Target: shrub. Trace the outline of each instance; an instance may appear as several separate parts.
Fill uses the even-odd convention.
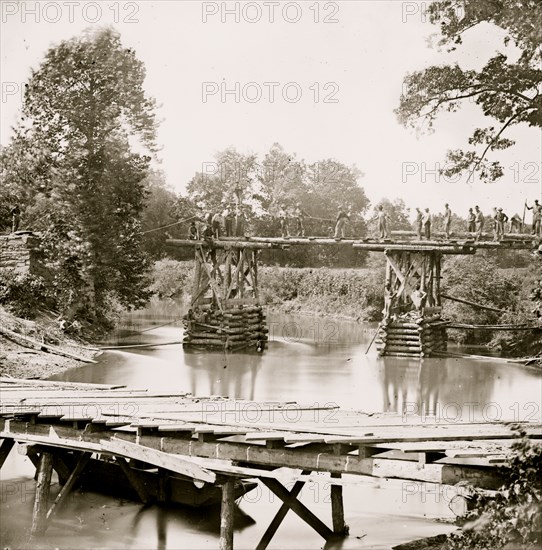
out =
[[[459,550],[476,548],[507,549],[524,549],[539,548],[542,541],[542,477],[540,473],[542,466],[542,446],[533,444],[522,432],[518,432],[518,438],[512,445],[508,468],[504,469],[505,483],[492,499],[474,489],[473,508],[461,519],[466,522],[461,531],[451,534],[446,544],[447,550]]]
[[[293,309],[302,309],[324,314],[339,314],[369,320],[378,319],[383,306],[383,297],[382,288],[383,274],[380,269],[364,269],[350,270],[322,268],[315,269],[281,268],[273,267],[260,270],[261,293],[264,303],[271,303],[282,302]]]
[[[54,308],[55,304],[55,300],[43,278],[27,273],[18,273],[12,270],[2,269],[0,272],[0,305],[3,305],[14,314],[20,317],[32,319],[40,309]]]
[[[152,293],[160,298],[171,298],[182,294],[190,283],[192,276],[194,266],[194,262],[187,262],[168,259],[157,260],[152,268],[151,277],[152,282],[149,289]]]

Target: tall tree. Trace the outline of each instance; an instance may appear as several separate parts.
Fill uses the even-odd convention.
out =
[[[215,211],[224,207],[224,203],[237,202],[237,195],[240,194],[240,199],[244,203],[251,197],[257,169],[256,155],[239,153],[235,148],[231,147],[216,154],[213,162],[202,164],[202,172],[197,172],[187,186],[188,198],[202,209],[208,211]]]
[[[150,170],[144,182],[147,193],[145,200],[145,205],[142,215],[143,246],[146,252],[152,257],[158,259],[166,253],[166,239],[170,236],[176,238],[184,237],[187,233],[186,225],[177,223],[185,216],[179,216],[177,211],[178,197],[174,190],[166,184],[165,177],[162,171]]]
[[[32,74],[26,88],[21,118],[10,144],[2,153],[2,174],[6,179],[10,195],[22,203],[27,224],[44,234],[43,250],[48,263],[55,266],[55,284],[63,288],[76,279],[82,282],[69,293],[72,303],[81,299],[77,294],[91,292],[97,315],[106,312],[113,300],[125,306],[139,306],[146,298],[146,260],[141,248],[141,229],[140,216],[144,206],[145,194],[144,182],[152,153],[156,151],[154,101],[146,96],[143,87],[145,69],[132,50],[122,46],[119,34],[110,29],[102,29],[61,43],[48,51],[42,64]],[[144,154],[134,152],[133,141],[137,141]]]
[[[485,116],[495,119],[498,124],[483,128],[475,128],[469,142],[471,148],[448,151],[446,167],[441,172],[449,177],[466,172],[471,176],[476,172],[483,181],[493,181],[503,176],[503,169],[499,162],[488,158],[490,153],[511,147],[515,142],[505,136],[507,128],[521,124],[537,127],[542,127],[542,47],[542,2],[538,0],[438,0],[431,3],[427,10],[432,23],[440,25],[440,38],[439,45],[454,50],[462,45],[463,36],[473,28],[483,23],[489,23],[505,31],[503,42],[505,48],[490,59],[481,70],[465,70],[457,64],[431,67],[407,75],[404,80],[403,93],[396,113],[400,122],[406,126],[420,128],[425,124],[431,131],[435,118],[442,112],[456,112],[465,101],[469,100],[480,106]],[[505,47],[514,44],[521,52],[517,60],[515,53]]]

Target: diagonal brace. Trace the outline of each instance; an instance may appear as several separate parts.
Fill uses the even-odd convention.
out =
[[[303,504],[296,498],[292,496],[288,490],[278,481],[272,478],[261,478],[262,482],[280,499],[294,512],[300,517],[322,536],[326,541],[336,537],[332,530],[329,528],[314,514]]]
[[[283,503],[258,544],[255,550],[265,550],[271,541],[290,508],[289,504]],[[296,498],[305,484],[305,481],[298,480],[294,485],[289,494],[292,498]],[[310,471],[303,471],[301,475],[308,475],[312,472]]]

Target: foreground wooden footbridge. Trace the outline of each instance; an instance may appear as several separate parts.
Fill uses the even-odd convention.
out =
[[[44,532],[92,459],[117,464],[143,503],[152,499],[141,472],[156,469],[161,479],[158,501],[168,502],[171,476],[181,477],[202,489],[207,485],[219,486],[221,491],[220,549],[233,549],[235,488],[239,480],[259,480],[284,503],[265,531],[257,548],[261,550],[267,547],[290,509],[327,540],[348,536],[348,531],[341,487],[350,481],[343,474],[410,480],[449,485],[467,481],[478,487],[495,488],[500,484],[498,467],[504,464],[513,439],[511,427],[503,422],[478,422],[456,419],[452,422],[429,416],[421,417],[404,410],[403,415],[345,410],[332,406],[319,407],[290,402],[258,402],[220,397],[194,397],[189,394],[130,389],[120,386],[9,379],[3,378],[0,382],[0,469],[15,445],[34,462],[36,469],[36,493],[30,530],[34,537]],[[314,472],[319,472],[318,479],[329,478],[331,489],[331,527],[296,498]],[[534,443],[542,444],[542,424],[538,421],[520,424]],[[61,488],[51,504],[49,500],[52,472],[57,473]],[[296,482],[290,490],[285,487],[285,482]]]
[[[409,357],[428,357],[446,351],[446,320],[441,318],[442,306],[441,278],[443,257],[450,255],[470,255],[481,249],[498,251],[527,250],[537,251],[542,242],[537,236],[513,233],[506,235],[496,242],[491,234],[484,234],[478,238],[473,233],[460,233],[447,240],[442,233],[437,233],[433,240],[419,240],[414,231],[394,231],[388,240],[364,239],[338,239],[314,237],[275,238],[271,237],[234,237],[193,240],[171,239],[166,241],[170,246],[195,248],[195,266],[190,311],[187,317],[184,345],[198,347],[221,347],[232,350],[250,347],[262,352],[268,339],[264,313],[259,298],[258,258],[260,251],[271,249],[288,251],[290,247],[320,245],[334,247],[351,247],[356,250],[384,253],[386,260],[386,274],[383,282],[385,300],[389,300],[388,312],[380,326],[377,343],[381,355]],[[423,297],[423,305],[416,304],[415,292]]]

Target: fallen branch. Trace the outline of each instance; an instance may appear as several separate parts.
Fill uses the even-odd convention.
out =
[[[97,361],[68,352],[55,346],[52,346],[22,335],[0,326],[0,335],[1,335],[13,342],[24,347],[41,351],[78,360],[79,361],[89,363],[97,363]]]
[[[494,312],[499,313],[507,313],[507,311],[479,304],[463,299],[456,298],[445,294],[441,294],[442,298],[461,303],[477,308]]]

